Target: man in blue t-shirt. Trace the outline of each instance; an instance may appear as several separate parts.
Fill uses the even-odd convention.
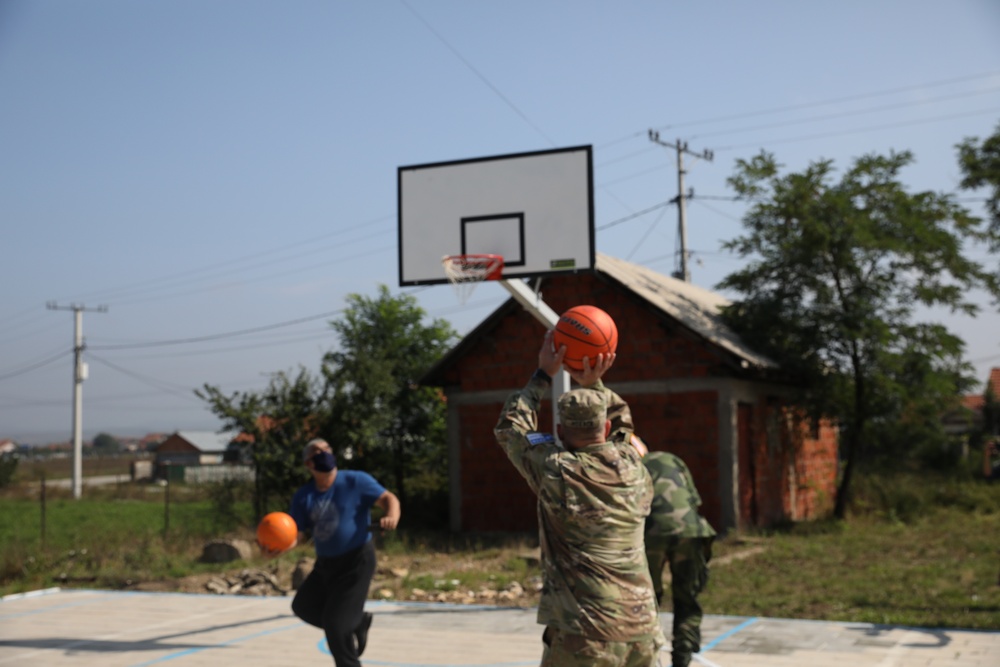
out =
[[[399,499],[366,472],[347,470],[339,471],[331,447],[324,439],[309,441],[303,451],[303,461],[313,478],[295,492],[288,511],[297,523],[300,541],[308,534],[312,535],[317,557],[314,569],[299,588],[292,602],[292,610],[302,620],[325,631],[328,645],[337,667],[355,667],[361,664],[358,658],[364,650],[372,617],[364,608],[376,564],[374,548],[369,530],[371,506],[377,506],[385,512],[379,523],[382,529],[396,529],[401,513]]]

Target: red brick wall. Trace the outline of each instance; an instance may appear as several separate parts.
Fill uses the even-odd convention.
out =
[[[785,402],[772,398],[754,405],[752,418],[754,486],[758,525],[768,525],[785,520],[806,520],[820,517],[830,511],[835,492],[837,465],[837,431],[829,422],[822,422],[815,437],[809,420],[797,419]]]
[[[837,430],[828,420],[821,421],[815,434],[809,422],[799,424],[796,433],[797,439],[795,512],[794,519],[799,520],[813,519],[829,514],[833,507],[835,499],[838,467],[838,438]]]
[[[542,297],[556,313],[583,302],[598,305],[613,317],[619,328],[618,359],[604,380],[613,388],[618,382],[731,376],[732,371],[711,347],[613,282],[595,275],[552,277],[543,284]],[[825,499],[830,496],[830,470],[835,471],[835,439],[828,428],[817,441],[776,428],[777,418],[768,430],[767,414],[781,408],[754,403],[750,411],[755,495],[760,523],[767,524],[786,518],[807,518],[823,511]],[[462,531],[532,531],[536,529],[535,497],[495,441],[492,431],[503,404],[497,403],[459,406],[459,447]],[[721,525],[718,396],[713,390],[684,393],[622,395],[629,404],[639,433],[652,450],[670,450],[687,462],[703,500],[702,512],[716,528]],[[544,331],[543,325],[518,305],[489,331],[485,331],[445,373],[445,383],[458,392],[512,391],[523,386],[537,366],[537,355]],[[539,421],[540,430],[551,430],[550,400],[544,401]],[[796,493],[790,492],[793,477]]]
[[[704,391],[663,395],[651,394],[634,395],[622,394],[630,407],[636,427],[636,431],[643,439],[651,451],[669,451],[680,457],[688,466],[703,501],[702,514],[715,526],[720,526],[721,510],[719,502],[718,396],[716,392]]]
[[[503,405],[499,403],[461,407],[460,411],[461,437],[459,448],[462,496],[461,527],[462,531],[481,532],[501,531],[508,532],[529,532],[537,530],[535,497],[526,482],[513,466],[493,436],[493,430]],[[546,405],[544,419],[551,419]]]
[[[755,474],[753,491],[757,510],[756,521],[757,525],[769,525],[789,517],[791,509],[787,502],[787,474],[791,455],[789,437],[780,404],[771,399],[753,403],[751,420],[753,469]]]

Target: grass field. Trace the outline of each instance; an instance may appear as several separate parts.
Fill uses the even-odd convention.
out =
[[[68,478],[72,477],[73,463],[71,456],[56,458],[50,457],[35,459],[23,459],[20,463],[14,477],[14,483],[20,482],[37,481],[44,474],[46,478],[51,479]],[[81,464],[84,477],[111,475],[119,475],[128,476],[130,472],[130,466],[135,457],[130,455],[100,457],[92,456],[83,457]]]
[[[1000,630],[1000,487],[975,480],[958,481],[925,475],[887,478],[869,477],[859,480],[854,512],[846,522],[825,521],[727,537],[716,544],[710,582],[702,599],[706,614],[859,621],[911,626]],[[149,580],[171,581],[220,568],[197,562],[203,545],[209,537],[234,536],[252,540],[249,504],[228,502],[222,515],[204,489],[173,488],[168,507],[162,489],[124,485],[92,493],[78,501],[58,495],[47,500],[43,540],[41,503],[29,493],[8,493],[0,498],[0,595],[54,586],[120,589]],[[403,525],[400,533],[379,539],[380,569],[406,571],[394,580],[394,596],[405,597],[414,587],[426,590],[505,585],[516,579],[526,586],[539,575],[538,566],[520,557],[534,545],[530,536],[513,536],[509,539],[422,534]],[[265,565],[265,561],[227,563],[227,572]],[[282,557],[286,566],[310,551],[304,547]],[[520,604],[538,600],[528,595]]]

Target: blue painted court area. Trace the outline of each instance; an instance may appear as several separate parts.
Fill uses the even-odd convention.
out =
[[[333,665],[320,631],[299,621],[290,611],[290,598],[229,596],[49,589],[0,599],[0,666],[89,667],[186,667],[236,665],[243,667]],[[930,629],[783,619],[706,616],[703,627],[703,651],[696,659],[708,667],[870,666],[875,667],[957,665],[963,667],[997,667],[1000,663],[1000,633],[953,629]],[[363,664],[375,667],[527,667],[539,664],[542,628],[535,623],[535,609],[382,602],[369,602],[368,609],[376,614]],[[660,617],[668,638],[671,625],[670,613]],[[663,653],[662,666],[669,666],[669,653]]]

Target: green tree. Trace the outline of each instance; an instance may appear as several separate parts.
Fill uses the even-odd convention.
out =
[[[437,389],[418,385],[417,379],[443,356],[458,337],[447,321],[436,319],[425,325],[425,314],[412,295],[392,296],[385,285],[380,285],[378,297],[369,298],[356,294],[348,296],[349,305],[342,320],[330,323],[339,335],[340,345],[324,357],[323,371],[331,388],[331,431],[337,441],[350,446],[359,466],[369,471],[385,483],[390,482],[405,508],[416,488],[426,493],[445,492],[447,467],[445,409],[443,397]]]
[[[96,435],[93,440],[92,445],[96,453],[103,455],[117,453],[121,450],[120,442],[112,435],[103,432]]]
[[[1000,435],[1000,401],[997,396],[996,392],[998,388],[994,387],[992,382],[988,382],[983,394],[984,401],[982,411],[982,429],[980,439],[982,442],[991,437]]]
[[[285,507],[293,491],[306,480],[301,458],[301,451],[306,442],[319,434],[328,412],[325,389],[321,380],[314,377],[302,367],[294,378],[283,372],[273,374],[267,388],[262,392],[235,392],[229,395],[224,394],[216,387],[206,384],[194,393],[209,404],[212,411],[223,420],[224,429],[240,431],[245,439],[241,457],[250,461],[254,467],[254,510],[257,520],[270,511]]]
[[[11,484],[19,463],[19,457],[17,453],[5,453],[0,455],[0,488],[4,488]]]
[[[235,429],[251,437],[248,443],[226,453],[231,459],[250,460],[255,468],[255,508],[258,518],[274,507],[272,501],[287,503],[288,496],[305,480],[300,449],[313,437],[325,437],[338,456],[340,466],[366,470],[392,489],[404,503],[416,499],[405,512],[413,520],[443,520],[442,504],[447,502],[446,428],[444,399],[436,388],[418,386],[417,379],[448,350],[458,336],[443,319],[424,324],[425,314],[411,295],[392,296],[384,285],[375,299],[351,293],[342,319],[329,322],[339,336],[339,347],[324,356],[320,378],[301,368],[296,378],[276,372],[264,392],[238,392],[228,395],[208,384],[196,392],[224,422],[225,429]]]
[[[1000,123],[997,128],[993,135],[980,142],[977,138],[969,138],[958,145],[959,165],[963,175],[960,185],[963,189],[991,188],[992,192],[987,199],[987,210],[991,220],[992,231],[1000,234]],[[997,243],[991,247],[997,250]]]
[[[838,181],[834,181],[832,161],[813,162],[803,173],[783,175],[773,156],[764,152],[748,161],[740,160],[729,182],[740,196],[752,202],[743,222],[746,234],[723,245],[749,261],[746,267],[726,277],[719,285],[743,295],[724,313],[729,322],[752,345],[773,357],[804,390],[802,404],[814,416],[834,417],[841,429],[841,455],[844,465],[837,493],[834,515],[843,519],[848,504],[853,472],[865,450],[872,444],[873,425],[893,423],[925,397],[955,396],[966,385],[969,366],[961,361],[964,342],[939,324],[915,322],[917,307],[941,307],[974,315],[978,307],[967,298],[969,291],[980,287],[998,295],[998,279],[962,253],[967,242],[993,242],[997,237],[947,195],[928,192],[908,193],[898,179],[901,170],[913,160],[909,152],[860,157]],[[930,407],[938,415],[943,406]]]

